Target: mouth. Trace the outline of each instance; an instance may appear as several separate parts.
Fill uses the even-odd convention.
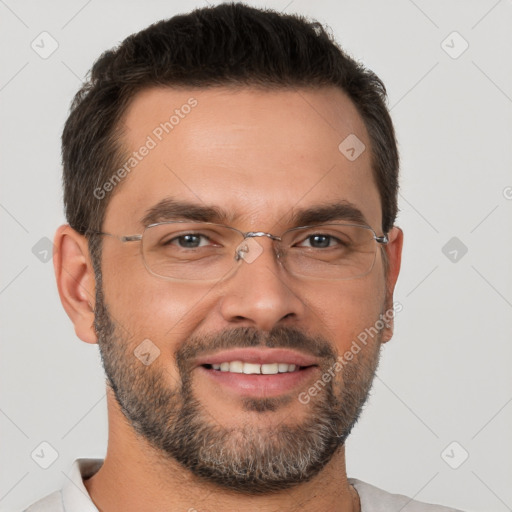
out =
[[[319,366],[316,358],[294,351],[281,349],[238,349],[217,353],[211,356],[206,356],[197,362],[197,370],[213,383],[227,391],[246,397],[275,397],[298,390],[308,381]]]
[[[203,365],[204,368],[222,372],[226,372],[250,375],[254,374],[269,375],[274,375],[282,373],[289,373],[299,371],[308,368],[291,364],[279,362],[260,364],[241,361],[233,361],[229,362],[224,362],[220,364],[207,364]]]

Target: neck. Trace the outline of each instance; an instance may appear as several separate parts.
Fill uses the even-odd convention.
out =
[[[283,491],[260,495],[243,494],[223,488],[200,479],[174,461],[165,457],[137,435],[122,414],[109,388],[108,392],[109,430],[109,442],[104,464],[98,472],[84,483],[89,495],[100,512],[129,512],[150,511],[184,512],[218,511],[229,512],[237,510],[274,511],[292,512],[307,510],[311,512],[354,512],[359,510],[359,501],[356,491],[347,481],[345,461],[345,450],[343,445],[318,475],[309,481]]]

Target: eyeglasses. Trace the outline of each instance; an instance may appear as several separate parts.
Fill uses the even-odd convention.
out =
[[[376,260],[377,247],[388,243],[387,235],[378,236],[371,227],[357,224],[335,223],[297,227],[287,230],[280,236],[262,232],[244,232],[229,226],[205,222],[174,221],[152,224],[146,227],[141,235],[119,236],[102,232],[89,232],[116,238],[123,242],[140,242],[143,261],[148,271],[158,277],[171,280],[196,281],[207,281],[225,278],[244,261],[250,264],[263,252],[263,247],[254,238],[265,237],[272,239],[276,256],[281,265],[292,275],[321,279],[347,280],[366,276],[372,269]]]

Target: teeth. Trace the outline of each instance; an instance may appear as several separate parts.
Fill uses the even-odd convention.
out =
[[[224,372],[251,374],[262,374],[269,375],[281,373],[286,373],[296,371],[299,367],[294,364],[280,363],[274,363],[262,364],[250,363],[239,361],[233,361],[231,362],[224,362],[220,364],[212,364],[212,369]]]
[[[271,363],[273,364],[262,364],[261,367],[261,373],[264,374],[277,374],[278,372],[278,366],[280,366],[276,363]]]
[[[244,365],[244,363],[240,361],[233,361],[229,363],[229,371],[235,373],[243,373]]]
[[[257,364],[249,363],[244,363],[243,366],[243,373],[246,374],[260,374],[261,372],[261,365]]]

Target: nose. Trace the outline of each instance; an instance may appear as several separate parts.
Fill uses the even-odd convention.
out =
[[[238,254],[242,257],[234,274],[226,281],[221,306],[221,313],[225,321],[240,326],[249,326],[265,331],[269,331],[279,324],[293,324],[304,315],[306,305],[298,294],[290,279],[277,259],[271,239],[264,237],[246,239]]]

